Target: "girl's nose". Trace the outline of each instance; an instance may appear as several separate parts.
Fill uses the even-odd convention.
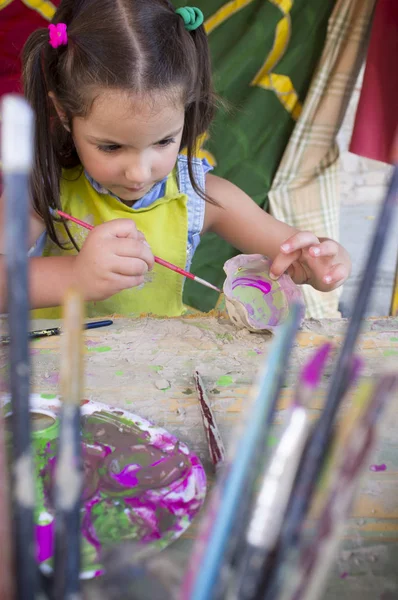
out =
[[[125,176],[128,181],[132,184],[137,186],[148,182],[150,178],[150,169],[148,164],[142,159],[135,158],[130,161],[126,167],[125,172]]]

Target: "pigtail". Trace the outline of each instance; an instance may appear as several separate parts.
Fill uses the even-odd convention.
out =
[[[214,204],[218,204],[213,199],[200,189],[196,181],[192,165],[192,160],[198,151],[198,140],[208,129],[214,117],[217,103],[216,95],[213,88],[212,79],[211,62],[207,36],[203,25],[191,32],[187,32],[181,21],[178,25],[184,29],[181,35],[189,35],[194,43],[197,69],[192,101],[187,108],[183,138],[184,144],[187,150],[188,166],[188,172],[193,187],[196,193],[205,200]]]
[[[49,88],[47,82],[48,72],[45,61],[48,43],[48,29],[38,29],[29,37],[24,47],[22,56],[23,64],[23,71],[24,93],[35,113],[35,132],[34,155],[31,183],[33,208],[44,221],[47,233],[53,242],[62,248],[63,246],[58,239],[51,210],[61,208],[60,199],[60,181],[62,169],[60,159],[60,154],[64,154],[66,163],[73,141],[60,122],[49,95]],[[64,224],[68,236],[74,247],[78,249],[72,237],[66,224]]]

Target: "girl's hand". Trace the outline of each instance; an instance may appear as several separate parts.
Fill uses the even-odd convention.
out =
[[[144,275],[153,268],[154,258],[149,246],[146,244],[144,235],[138,231],[133,221],[128,219],[118,219],[97,226],[89,233],[80,252],[75,258],[73,273],[75,282],[84,295],[86,300],[98,301],[103,300],[125,289],[140,285],[144,282]]]
[[[311,284],[315,289],[326,292],[332,290],[343,284],[350,274],[351,270],[351,260],[346,250],[339,244],[331,239],[323,238],[318,238],[311,232],[302,231],[297,233],[285,241],[280,247],[280,251],[273,261],[270,270],[271,277],[277,279],[286,271],[296,284]]]

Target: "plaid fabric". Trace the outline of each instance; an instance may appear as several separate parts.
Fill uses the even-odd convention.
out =
[[[364,56],[375,0],[338,0],[330,19],[326,42],[300,117],[290,139],[269,193],[270,211],[277,218],[303,230],[310,230],[323,237],[339,238],[339,153],[336,141],[336,136],[340,127]],[[308,286],[303,286],[307,309],[307,316],[313,318],[338,317],[338,301],[341,289],[327,294],[319,292]]]

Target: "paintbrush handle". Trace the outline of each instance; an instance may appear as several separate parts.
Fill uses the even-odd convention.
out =
[[[61,398],[63,402],[60,421],[60,433],[55,476],[55,543],[54,566],[54,596],[60,600],[78,600],[80,596],[80,520],[81,498],[83,483],[83,471],[80,434],[80,402],[82,397],[83,363],[83,299],[78,292],[72,291],[68,294],[64,307],[64,334],[62,338],[62,357],[60,375]]]
[[[225,450],[221,435],[219,431],[211,405],[201,378],[199,372],[195,370],[194,375],[195,383],[198,396],[201,413],[209,450],[213,465],[217,468],[225,461]]]
[[[30,373],[28,339],[27,333],[29,324],[28,267],[27,249],[28,231],[30,173],[33,157],[33,146],[34,130],[33,113],[27,102],[20,96],[4,96],[2,103],[2,141],[1,150],[3,165],[5,202],[5,234],[8,302],[10,381],[10,391],[12,400],[13,512],[15,555],[15,565],[18,575],[15,579],[17,600],[34,600],[37,586],[33,514],[35,501],[34,472],[31,448],[31,432],[29,402],[29,381]]]
[[[221,293],[221,290],[212,284],[179,267],[155,255],[154,257],[155,262],[168,269],[184,276],[220,293]],[[56,210],[57,214],[66,220],[73,222],[88,230],[93,230],[94,226],[91,225],[63,212],[64,211]]]

